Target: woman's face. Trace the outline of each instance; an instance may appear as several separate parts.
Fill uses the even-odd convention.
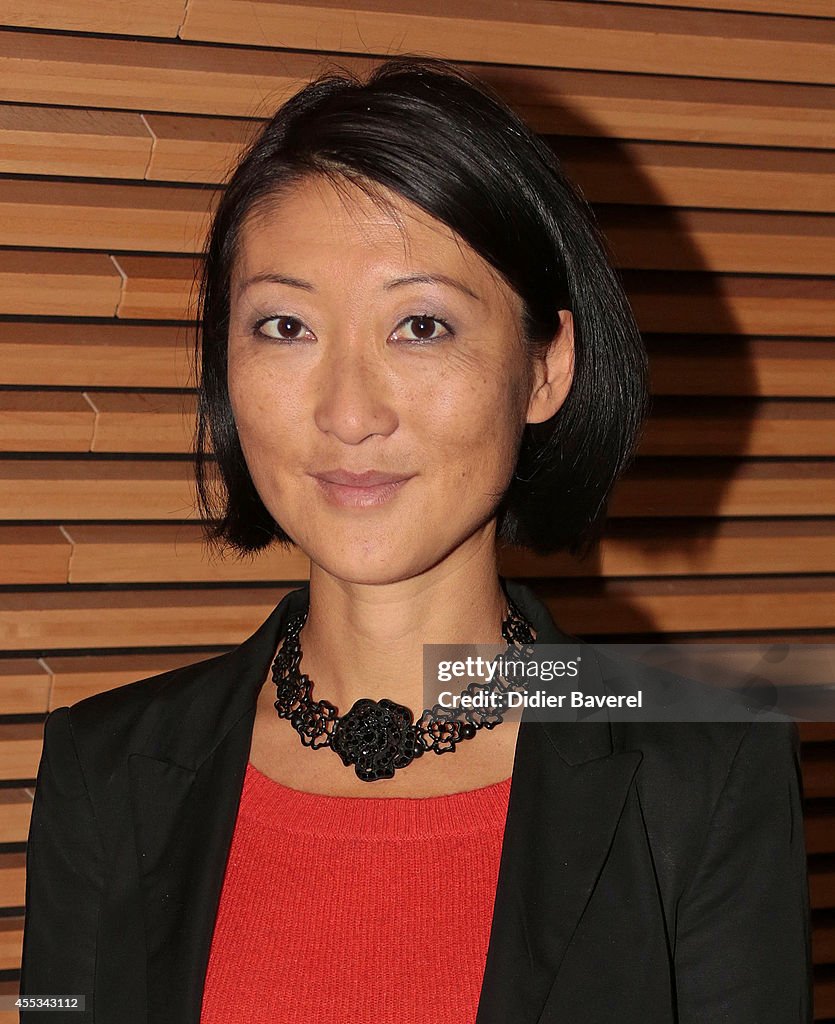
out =
[[[349,183],[337,190],[326,178],[310,176],[245,220],[232,277],[227,382],[240,441],[255,486],[268,511],[315,564],[345,581],[382,584],[417,575],[455,553],[461,557],[495,535],[494,510],[512,475],[535,375],[526,362],[521,340],[521,301],[489,265],[446,227],[392,192],[385,195],[395,214]],[[395,480],[374,486],[353,486],[323,479],[338,473],[358,474],[376,471]]]

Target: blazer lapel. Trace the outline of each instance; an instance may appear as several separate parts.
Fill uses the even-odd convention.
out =
[[[154,1024],[199,1024],[204,983],[214,926],[250,748],[258,694],[266,676],[287,616],[307,603],[307,586],[288,593],[257,632],[228,654],[182,670],[178,678],[184,688],[172,692],[171,714],[156,721],[143,743],[128,753],[130,796],[145,919],[147,954],[148,1021]],[[156,698],[164,706],[164,692]]]
[[[578,723],[572,727],[596,732],[602,750],[608,746],[608,752],[575,765],[567,764],[551,744],[562,723],[523,723],[520,729],[498,879],[492,926],[476,1024],[534,1024],[538,1021],[573,933],[590,898],[608,852],[633,777],[643,755],[635,750],[613,755],[608,740],[608,723]]]
[[[131,805],[145,917],[147,952],[148,1020],[154,1024],[199,1024],[209,951],[250,748],[257,698],[288,616],[307,605],[308,584],[287,594],[255,634],[229,653],[174,674],[182,686],[171,690],[171,714],[155,722],[143,741],[128,753]],[[607,854],[630,784],[641,758],[640,752],[613,753],[609,721],[544,722],[535,709],[525,709],[519,730],[488,953],[476,1024],[536,1024],[557,975],[563,955],[591,894]],[[527,586],[507,580],[508,591],[537,630],[537,643],[572,643],[554,625],[546,609]],[[165,707],[165,692],[156,698]]]
[[[535,1024],[539,1019],[574,931],[591,896],[609,850],[633,778],[643,756],[640,751],[613,752],[610,722],[604,717],[582,722],[544,720],[537,709],[525,708],[518,735],[489,945],[476,1024]],[[588,665],[590,647],[558,631],[545,608],[528,587],[507,580],[508,591],[537,630],[537,644],[571,644],[587,659],[583,671],[601,679],[595,663]]]

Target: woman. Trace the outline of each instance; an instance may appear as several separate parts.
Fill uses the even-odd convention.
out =
[[[531,590],[497,574],[496,538],[538,551],[584,551],[599,535],[611,487],[632,457],[647,401],[645,352],[588,210],[545,145],[489,91],[454,68],[430,59],[395,58],[364,81],[323,76],[284,104],[236,168],[213,219],[202,283],[197,471],[202,510],[212,538],[249,553],[275,542],[298,545],[311,559],[310,584],[289,593],[252,637],[226,655],[96,695],[48,716],[29,838],[22,993],[85,995],[85,1010],[54,1011],[54,1018],[101,1024],[447,1020],[483,1024],[779,1024],[811,1020],[807,894],[795,726],[787,722],[673,724],[547,721],[526,711],[520,722],[442,713],[423,704],[423,644],[503,643],[529,655],[538,645],[569,642]]]

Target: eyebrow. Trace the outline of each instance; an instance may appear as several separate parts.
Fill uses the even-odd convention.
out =
[[[383,285],[386,290],[414,283],[437,283],[446,285],[455,289],[480,302],[480,297],[464,283],[456,279],[443,274],[416,274],[394,279]],[[311,292],[316,292],[315,286],[309,282],[291,276],[270,272],[264,272],[252,276],[240,285],[238,291],[239,295],[255,284],[266,282],[280,284]]]
[[[414,274],[387,282],[384,286],[386,290],[413,283],[440,283],[456,289],[477,301],[481,301],[479,296],[461,281],[443,274]]]
[[[310,283],[290,276],[269,272],[262,272],[251,277],[241,283],[238,289],[238,295],[242,294],[250,287],[256,284],[264,282],[282,284],[311,292],[315,291],[315,287]]]

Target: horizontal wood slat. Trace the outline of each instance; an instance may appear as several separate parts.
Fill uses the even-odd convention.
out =
[[[22,787],[18,788],[4,787],[0,791],[0,841],[7,843],[26,842],[31,815],[33,787]]]
[[[111,259],[105,254],[8,250],[0,250],[0,312],[21,315],[87,316],[110,317],[116,314],[122,294],[122,277]]]
[[[131,256],[120,255],[112,259],[124,280],[117,314],[120,318],[194,320],[196,316],[196,304],[197,294],[196,277],[198,262],[196,258],[179,257]]]
[[[575,135],[601,135],[613,138],[815,148],[835,148],[832,91],[822,86],[790,83],[698,80],[686,77],[667,77],[478,65],[472,69],[497,88],[539,132]],[[269,117],[285,98],[329,64],[321,55],[135,41],[0,31],[0,89],[7,103],[105,108],[177,114],[203,114],[250,118]],[[339,55],[336,63],[360,74],[374,66],[374,60]]]
[[[0,629],[0,647],[10,651],[36,650],[49,651],[112,647],[114,638],[118,638],[120,647],[140,647],[233,645],[240,642],[263,620],[286,593],[288,588],[270,587],[253,589],[183,590],[82,591],[7,594],[4,602],[6,606]]]
[[[824,401],[769,401],[751,402],[732,399],[668,399],[656,398],[639,451],[644,456],[708,456],[782,457],[835,455],[835,403]]]
[[[619,267],[658,270],[705,270],[717,273],[794,274],[822,275],[835,273],[835,218],[769,213],[736,213],[721,211],[652,210],[609,206],[599,211],[599,218],[612,250],[615,263]]]
[[[726,631],[732,622],[734,631],[781,629],[832,629],[835,624],[835,607],[829,594],[835,587],[827,578],[758,578],[756,588],[743,578],[715,580],[607,581],[602,585],[572,581],[570,592],[546,600],[557,622],[570,633],[625,634],[647,632],[674,633]],[[790,610],[784,607],[788,594],[798,607]],[[829,604],[828,608],[814,608],[817,603]]]
[[[0,321],[0,384],[97,388],[110,387],[141,388],[193,388],[196,384],[193,355],[194,331],[188,326],[133,325],[116,322],[107,323]],[[782,360],[775,365],[774,376],[782,381],[789,360]],[[827,374],[799,373],[800,380],[827,379]],[[835,359],[835,344],[831,355]]]
[[[641,8],[540,0],[518,0],[510,7],[498,0],[430,2],[423,0],[368,0],[348,6],[338,2],[279,3],[247,0],[190,0],[180,34],[182,39],[351,53],[430,52],[451,60],[549,67],[593,68],[614,71],[805,82],[832,83],[834,74],[827,45],[833,41],[832,25],[815,21],[764,15],[760,17],[685,10],[648,11]]]
[[[49,708],[49,698],[52,685],[51,677],[45,665],[41,660],[33,658],[11,659],[0,659],[0,715],[45,713]],[[12,841],[2,835],[3,823],[0,814],[0,842]],[[6,791],[0,788],[0,805]]]
[[[148,185],[91,184],[71,182],[44,182],[29,180],[0,180],[0,246],[37,246],[46,248],[111,249],[185,253],[201,251],[206,232],[210,210],[217,193],[202,189],[176,188]]]
[[[831,857],[825,855],[821,857],[809,857],[809,879],[810,901],[813,908],[835,908],[835,865],[831,861]],[[802,756],[804,775],[804,789],[806,789],[806,753],[804,749]]]
[[[650,357],[651,388],[654,395],[697,395],[757,397],[832,397],[835,393],[835,342],[822,339],[810,341],[795,338],[673,337],[646,336],[645,340]]]
[[[804,722],[799,725],[799,730],[802,741],[811,744],[827,743],[835,740],[835,722]],[[821,642],[829,642],[828,639]]]
[[[146,173],[147,179],[216,183],[225,181],[234,163],[265,122],[264,120],[242,120],[222,119],[204,116],[194,117],[155,113],[143,115],[143,121],[154,141]]]
[[[139,114],[110,111],[9,104],[0,104],[0,172],[4,173],[131,178],[145,178],[152,154],[153,137]]]
[[[835,526],[831,520],[713,520],[698,522],[672,521],[668,524],[612,519],[607,524],[599,551],[580,561],[563,554],[538,556],[516,549],[502,551],[502,572],[511,577],[615,576],[718,575],[806,572],[831,572],[835,563]]]
[[[794,15],[831,18],[835,16],[830,0],[601,0],[606,3],[637,3],[663,7],[683,7],[704,9],[723,10],[756,14],[764,13]]]
[[[835,164],[831,153],[787,150],[629,142],[587,138],[567,139],[551,137],[551,145],[568,172],[581,186],[590,201],[617,204],[625,203],[687,207],[835,212],[832,180]],[[613,163],[618,165],[618,174],[612,174]]]
[[[78,452],[89,450],[95,427],[95,413],[82,394],[69,392],[0,391],[0,450],[9,452],[20,451],[48,452],[53,451]]]
[[[811,809],[807,808],[806,819],[806,838],[807,852],[813,855],[827,850],[831,845],[831,833],[835,825],[835,816],[829,811],[817,812],[813,804]]]
[[[608,9],[590,3],[519,0],[510,8],[496,0],[483,0],[478,5],[462,0],[442,4],[400,0],[364,0],[361,5],[325,1],[290,4],[258,0],[193,0],[184,7],[179,0],[154,0],[122,17],[122,5],[88,0],[36,0],[32,5],[13,0],[2,21],[12,26],[133,35],[143,35],[259,46],[388,54],[394,47],[413,52],[431,52],[455,61],[496,62],[496,34],[502,39],[500,61],[510,64],[552,66],[558,53],[561,66],[641,72],[791,81],[832,81],[832,72],[826,62],[826,43],[832,41],[828,25],[772,14],[760,4],[757,19],[736,13],[675,9],[652,11],[620,4]],[[813,0],[801,0],[800,7],[788,13],[803,14]]]
[[[196,517],[192,468],[188,462],[169,461],[49,460],[28,459],[24,460],[0,460],[0,520],[63,521],[78,519],[107,520],[188,520]]]
[[[0,963],[3,969],[16,969],[20,966],[22,952],[23,920],[19,918],[0,919]],[[16,1024],[19,1020],[19,1014],[17,1010],[3,1011],[0,1015],[0,1024]]]
[[[144,0],[141,4],[129,5],[111,0],[5,0],[2,16],[2,24],[11,26],[79,32],[114,33],[118,34],[175,37],[182,23],[185,7],[184,0]]]
[[[42,746],[43,723],[14,724],[0,724],[0,780],[11,780],[29,778],[35,779]]]
[[[704,459],[695,464],[674,460],[654,462],[645,458],[637,462],[615,489],[609,513],[615,516],[653,516],[750,515],[831,515],[835,499],[835,467],[831,460],[741,462]]]
[[[831,280],[823,278],[801,278],[722,276],[629,271],[623,274],[634,311],[642,330],[653,333],[699,333],[710,334],[831,336],[835,301],[835,290]]]
[[[828,743],[808,744],[804,752],[804,793],[807,798],[835,798],[835,772],[833,772],[833,763],[835,763],[835,745]],[[835,899],[831,905],[835,908]],[[832,827],[835,829],[835,820]]]
[[[0,391],[0,452],[135,452],[187,454],[191,449],[195,423],[196,402],[192,395],[93,392],[89,394],[61,392]]]
[[[58,707],[74,703],[96,693],[215,656],[216,650],[190,648],[185,651],[173,652],[164,651],[123,655],[77,655],[42,658],[9,658],[0,660],[0,715],[44,714]],[[4,795],[11,791],[0,788],[0,806]],[[0,836],[2,836],[3,819],[0,813]],[[15,839],[0,838],[0,842],[19,841]]]
[[[25,853],[0,853],[0,900],[3,907],[23,907],[25,900]]]
[[[200,526],[194,525],[136,527],[68,524],[62,531],[71,545],[66,581],[73,583],[130,582],[164,582],[265,581],[288,579],[307,579],[309,575],[309,559],[296,547],[286,550],[276,545],[252,559],[208,557]]]
[[[830,853],[833,845],[832,840],[833,829],[835,829],[835,812],[828,801],[807,801],[805,811],[806,839],[807,855],[814,855]]]
[[[814,961],[818,963],[835,963],[835,922],[828,921],[816,922],[813,918],[812,937],[812,953]]]

